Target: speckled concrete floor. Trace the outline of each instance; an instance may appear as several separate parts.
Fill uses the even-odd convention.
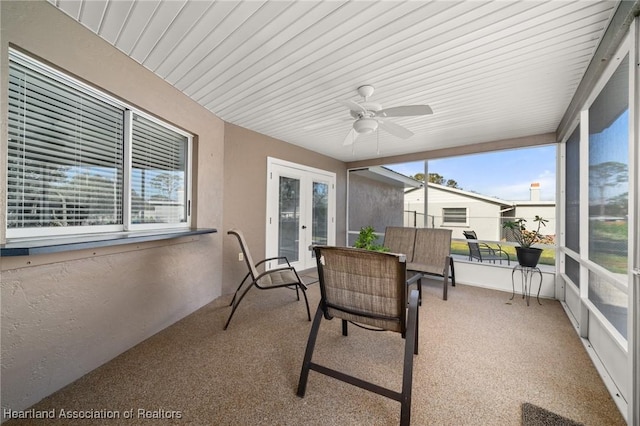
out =
[[[398,424],[400,404],[311,371],[305,398],[296,397],[296,388],[309,329],[303,302],[295,302],[295,293],[282,289],[267,291],[251,290],[240,306],[227,331],[221,330],[230,311],[227,296],[210,304],[35,405],[34,411],[55,410],[56,419],[39,421],[10,421],[5,424],[78,424],[307,425],[389,425]],[[511,294],[461,285],[450,289],[448,302],[441,299],[441,284],[426,285],[420,316],[420,354],[415,357],[412,412],[412,425],[520,425],[522,403],[529,402],[586,425],[625,425],[623,419],[558,302],[547,300],[527,306],[522,299],[508,300]],[[375,333],[351,327],[349,338],[341,336],[339,321],[323,321],[313,360],[395,389],[400,389],[403,341],[396,333]],[[68,415],[112,415],[120,419],[60,419],[61,410]],[[320,297],[317,283],[308,292],[313,313]]]

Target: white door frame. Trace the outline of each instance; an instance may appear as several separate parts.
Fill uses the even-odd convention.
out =
[[[307,249],[311,244],[312,228],[311,224],[312,204],[312,192],[310,183],[317,182],[326,182],[329,188],[328,207],[328,220],[327,245],[335,244],[336,225],[335,221],[336,207],[336,193],[335,189],[336,173],[295,163],[267,156],[267,186],[265,254],[267,258],[278,256],[278,225],[279,189],[278,180],[274,178],[282,171],[290,171],[292,176],[301,177],[301,225],[306,227],[301,230],[300,255],[298,261],[290,263],[298,270],[304,270],[315,266],[315,261],[311,251]],[[267,269],[277,267],[277,262],[269,262]]]

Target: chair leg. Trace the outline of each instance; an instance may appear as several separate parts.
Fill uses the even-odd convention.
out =
[[[296,290],[298,293],[298,288],[299,286],[301,290],[305,300],[306,308],[308,316],[308,320],[311,321],[311,318],[309,305],[308,300],[305,289],[302,285],[298,283],[298,285],[296,285]],[[298,295],[298,299],[299,301],[299,297]]]
[[[309,336],[301,371],[297,392],[297,396],[304,397],[306,390],[307,381],[313,353],[320,324],[323,316],[323,312],[321,308],[321,304],[319,304],[313,321]]]
[[[295,286],[296,296],[298,301],[300,300],[299,291],[300,287],[297,283]]]
[[[449,275],[447,269],[446,267],[443,276],[443,300],[445,300],[445,302],[448,298],[448,287]]]
[[[240,284],[237,288],[231,301],[229,305],[227,306],[232,306],[234,303],[237,296],[237,294],[240,290],[242,286],[245,282],[248,277],[249,277],[250,273],[247,273],[243,279]]]
[[[403,370],[403,377],[401,397],[401,405],[400,426],[409,426],[411,415],[411,397],[412,387],[413,365],[413,357],[417,352],[418,312],[418,295],[415,290],[410,293],[407,326],[407,337],[405,340],[404,363]]]
[[[419,313],[420,307],[419,305],[416,309],[416,318],[415,322],[416,326],[415,333],[415,339],[414,354],[418,356],[418,352],[419,344],[418,346],[419,340]],[[409,318],[407,318],[407,321],[409,321]]]
[[[241,302],[242,300],[246,295],[249,290],[253,287],[254,283],[251,284],[251,285],[247,287],[240,297],[237,302],[233,307],[231,312],[226,323],[224,327],[224,330],[226,330],[237,308]]]
[[[455,273],[454,262],[452,257],[449,257],[450,273],[451,271],[452,286],[455,286]]]

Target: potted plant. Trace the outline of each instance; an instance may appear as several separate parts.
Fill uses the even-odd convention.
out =
[[[379,236],[375,234],[375,229],[371,226],[367,226],[360,229],[359,235],[357,239],[354,244],[354,247],[368,250],[385,252],[389,251],[389,249],[381,245],[375,243]]]
[[[548,220],[536,215],[533,221],[538,223],[535,230],[526,230],[526,220],[521,218],[503,223],[503,228],[512,230],[513,236],[520,246],[515,248],[519,264],[526,267],[536,267],[543,249],[531,247],[533,244],[546,241],[546,237],[539,232],[541,227],[546,225]]]

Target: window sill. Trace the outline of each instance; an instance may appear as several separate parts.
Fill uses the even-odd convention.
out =
[[[45,254],[76,250],[88,249],[111,246],[171,239],[206,234],[218,232],[213,228],[199,228],[201,229],[170,230],[147,232],[132,232],[98,235],[95,234],[91,235],[68,237],[50,238],[35,240],[16,241],[0,245],[0,257],[19,256],[26,256],[40,254]]]

